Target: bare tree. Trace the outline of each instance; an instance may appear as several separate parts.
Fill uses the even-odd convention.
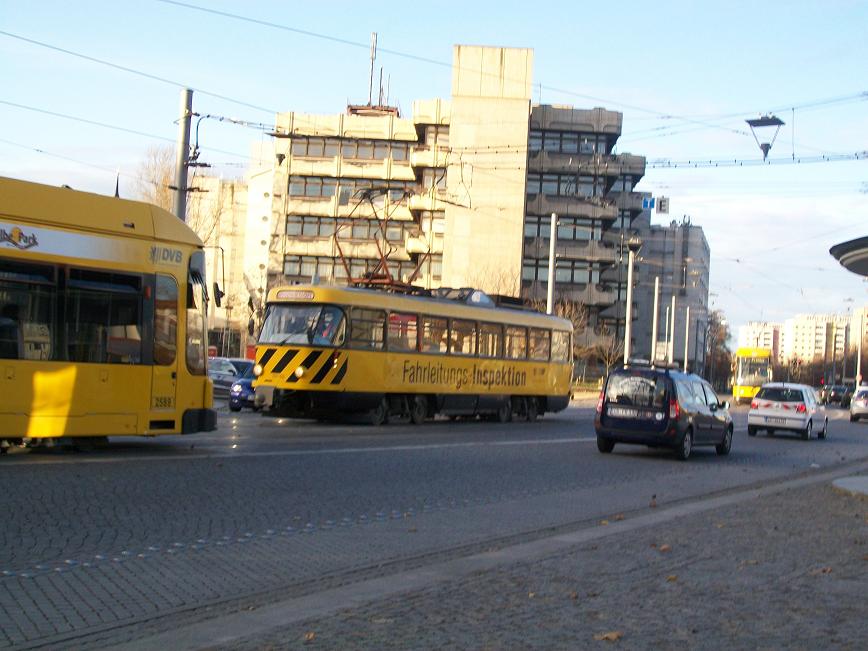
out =
[[[594,346],[586,346],[581,343],[580,336],[584,334],[588,326],[589,320],[589,310],[583,302],[567,299],[558,299],[553,306],[553,315],[569,320],[573,327],[573,360],[587,359],[589,353],[593,351]],[[528,299],[528,304],[535,310],[545,313],[547,308],[547,302],[541,299]]]
[[[616,341],[614,335],[604,331],[601,337],[600,341],[592,347],[590,353],[594,355],[605,368],[605,374],[608,375],[613,368],[622,360],[624,352],[624,346],[622,341]]]
[[[170,188],[174,180],[174,153],[172,148],[168,146],[153,146],[146,151],[145,158],[140,164],[137,171],[136,194],[139,199],[158,206],[168,211],[173,209],[173,192]]]

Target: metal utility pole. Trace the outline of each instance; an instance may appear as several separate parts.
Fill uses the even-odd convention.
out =
[[[181,113],[179,121],[178,142],[177,148],[176,163],[174,210],[175,216],[186,222],[187,177],[192,109],[192,89],[184,89],[181,93]]]
[[[861,374],[862,341],[863,337],[863,331],[864,309],[860,310],[859,317],[858,339],[857,348],[856,371],[856,387],[860,386],[862,377]]]
[[[664,341],[666,348],[666,352],[664,355],[664,360],[668,354],[668,347],[670,328],[670,308],[667,304],[666,308],[665,325],[665,332]]]
[[[625,323],[624,358],[624,365],[628,363],[631,351],[632,323],[632,300],[633,278],[633,268],[635,256],[641,247],[641,241],[637,238],[631,238],[628,242],[628,266],[627,289],[626,300]]]
[[[689,338],[690,316],[690,308],[689,304],[686,308],[685,333],[684,352],[684,362],[683,367],[685,374],[688,370],[688,344]]]
[[[653,306],[652,323],[651,361],[652,365],[656,362],[657,356],[658,319],[659,299],[659,276],[655,277]]]
[[[668,360],[669,364],[674,364],[674,348],[676,312],[676,298],[673,293],[671,304],[671,316],[670,339],[668,343]]]
[[[551,213],[550,235],[549,258],[547,297],[547,314],[553,314],[554,304],[555,268],[557,233],[557,213]]]

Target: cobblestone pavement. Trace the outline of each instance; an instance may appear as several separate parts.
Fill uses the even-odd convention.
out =
[[[868,500],[842,495],[824,483],[785,492],[584,545],[540,561],[509,566],[431,588],[372,603],[223,647],[227,650],[294,649],[686,649],[865,649],[868,645]],[[608,634],[615,642],[595,639]]]
[[[738,428],[732,455],[721,459],[711,450],[701,450],[685,465],[665,452],[625,447],[608,456],[596,453],[588,409],[572,409],[552,420],[504,427],[475,423],[377,428],[266,424],[254,414],[221,419],[221,431],[211,435],[121,443],[91,454],[14,453],[0,460],[0,494],[4,494],[4,520],[0,532],[0,648],[33,646],[78,648],[110,646],[281,600],[477,552],[490,544],[507,545],[550,535],[560,527],[573,528],[616,513],[646,509],[652,495],[661,507],[713,493],[828,468],[868,457],[868,426],[836,421],[829,441],[749,437]]]

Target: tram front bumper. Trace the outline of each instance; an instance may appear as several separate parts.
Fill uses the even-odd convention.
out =
[[[275,388],[268,386],[255,386],[254,405],[258,408],[269,408],[273,405]]]

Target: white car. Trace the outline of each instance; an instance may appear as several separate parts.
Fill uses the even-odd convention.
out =
[[[809,440],[815,431],[819,439],[826,439],[828,423],[824,408],[820,403],[813,388],[802,384],[784,383],[768,383],[763,385],[757,395],[753,398],[748,415],[748,434],[753,437],[761,428],[771,434],[779,430],[796,432]]]
[[[860,386],[856,391],[851,400],[850,407],[850,421],[853,422],[861,419],[862,418],[868,418],[868,387],[864,386]]]

